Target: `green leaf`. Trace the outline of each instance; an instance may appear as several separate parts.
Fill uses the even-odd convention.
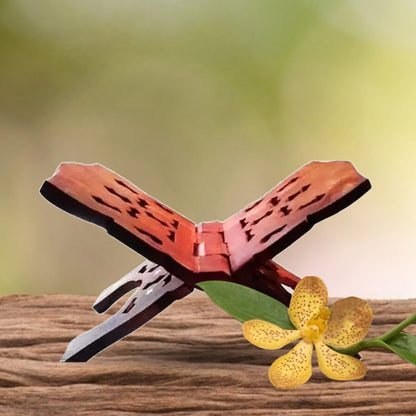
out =
[[[410,334],[403,331],[391,338],[382,342],[386,345],[387,348],[397,354],[402,358],[415,365],[416,365],[416,336]]]
[[[198,283],[198,286],[204,290],[214,303],[215,303],[236,319],[242,322],[252,319],[260,319],[275,324],[284,329],[296,329],[291,322],[288,315],[287,308],[283,303],[269,296],[255,290],[239,284],[223,281],[206,281]]]

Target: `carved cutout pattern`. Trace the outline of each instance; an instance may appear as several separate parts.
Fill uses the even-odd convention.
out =
[[[109,233],[163,266],[171,273],[179,275],[189,282],[203,280],[212,275],[222,279],[231,278],[232,274],[253,263],[260,265],[282,250],[311,227],[316,222],[340,210],[356,199],[369,188],[369,182],[359,174],[349,162],[311,162],[290,176],[265,195],[222,223],[218,222],[195,224],[145,193],[126,180],[100,165],[62,164],[53,177],[46,182],[54,187],[53,191],[44,191],[44,195],[53,202],[67,210],[107,228]]]
[[[366,187],[366,179],[359,175],[349,162],[312,162],[290,176],[264,196],[224,222],[225,241],[228,245],[230,253],[230,265],[233,272],[248,264],[257,261],[259,265],[276,254],[305,232],[309,230],[315,222],[320,221],[320,212],[328,211],[327,217],[340,209],[331,207],[355,189],[361,186]],[[352,202],[346,202],[344,206],[348,205]]]
[[[317,222],[337,212],[353,202],[370,188],[370,182],[360,175],[349,162],[311,162],[290,176],[261,198],[225,221],[195,224],[145,193],[126,180],[100,165],[85,165],[73,163],[62,164],[53,177],[46,181],[40,192],[53,203],[73,214],[106,228],[108,233],[155,262],[147,261],[102,292],[93,306],[98,313],[103,312],[130,290],[136,289],[126,305],[102,324],[72,340],[63,358],[64,361],[85,361],[106,347],[141,326],[175,300],[183,297],[191,292],[196,282],[211,279],[230,279],[254,288],[272,296],[288,304],[291,296],[282,288],[281,283],[294,287],[299,279],[269,259],[306,232]]]

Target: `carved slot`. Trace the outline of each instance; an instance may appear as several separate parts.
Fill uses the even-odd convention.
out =
[[[241,228],[243,228],[248,225],[248,221],[246,221],[246,218],[244,218],[239,221],[241,226]]]
[[[277,206],[279,204],[280,200],[281,199],[277,196],[275,196],[271,198],[269,202],[270,203],[274,206]]]
[[[277,191],[278,193],[283,191],[285,188],[294,183],[298,180],[299,177],[295,177],[293,178],[289,181],[281,188]]]
[[[135,296],[128,304],[125,308],[122,313],[128,313],[135,305],[137,299]]]
[[[131,217],[138,218],[138,216],[140,213],[136,208],[132,207],[130,207],[130,209],[126,211]]]
[[[172,241],[173,242],[175,241],[175,237],[176,235],[175,231],[171,230],[168,235],[168,239]]]
[[[309,202],[305,204],[300,206],[298,209],[299,210],[309,206],[315,203],[320,201],[325,195],[325,193],[317,196],[312,200]]]
[[[175,229],[178,229],[179,223],[179,221],[175,220],[173,220],[171,224]]]
[[[300,193],[301,195],[301,191],[300,190],[295,193],[291,195],[287,198],[287,201],[291,201],[296,198]]]
[[[247,240],[248,241],[249,241],[254,237],[254,233],[253,235],[250,228],[249,230],[245,231],[246,236]]]
[[[261,243],[265,243],[272,237],[276,234],[280,233],[287,225],[288,224],[286,224],[282,226],[268,234],[261,239]]]
[[[161,225],[165,227],[169,227],[169,225],[165,222],[162,220],[161,220],[152,214],[151,212],[145,211],[146,215],[160,223]]]
[[[291,195],[287,198],[287,201],[291,201],[297,197],[300,194],[306,191],[310,186],[310,184],[306,184],[308,185],[304,185],[300,190],[295,193]]]
[[[102,198],[92,195],[92,198],[98,203],[112,209],[121,213],[121,210],[117,207],[111,205],[104,201]]]
[[[304,185],[301,190],[303,192],[305,192],[310,186],[310,184],[306,184],[308,185]]]
[[[156,279],[146,284],[143,288],[143,290],[145,290],[158,283],[163,279],[168,276],[166,275],[162,275],[160,276]]]
[[[105,189],[110,193],[117,196],[118,197],[124,202],[131,203],[130,199],[120,194],[112,188],[106,185],[105,184]]]
[[[146,264],[145,266],[144,264],[142,267],[138,272],[138,273],[142,273],[146,272],[147,268]]]
[[[155,265],[148,270],[148,273],[151,273],[155,271],[159,266],[160,265],[155,264],[157,265]]]
[[[170,209],[164,205],[156,201],[155,204],[162,209],[171,214],[174,214],[174,212]]]
[[[156,243],[160,245],[164,245],[163,244],[162,240],[161,240],[157,237],[150,233],[144,230],[137,227],[134,228],[140,233],[145,235],[149,237]]]
[[[255,202],[250,206],[244,210],[244,212],[248,212],[254,208],[262,202],[263,198]]]
[[[116,178],[115,177],[115,182],[127,189],[134,194],[137,194],[137,192],[122,181]]]
[[[172,279],[172,275],[169,273],[166,277],[163,282],[163,286],[167,285]]]
[[[137,202],[140,207],[145,208],[150,204],[145,200],[141,198],[138,198]]]
[[[270,210],[268,211],[262,216],[252,222],[252,225],[255,225],[259,223],[260,221],[269,216],[273,213],[273,210]]]
[[[280,209],[280,213],[281,211],[283,214],[283,216],[285,216],[289,215],[289,214],[292,210],[293,209],[289,209],[288,206],[288,205],[284,206]]]

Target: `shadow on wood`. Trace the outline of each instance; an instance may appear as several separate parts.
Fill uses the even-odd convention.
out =
[[[181,415],[358,415],[415,414],[416,380],[416,368],[393,354],[376,350],[361,353],[368,368],[367,376],[362,381],[338,382],[327,379],[315,364],[312,380],[296,390],[278,390],[269,384],[267,376],[268,367],[282,352],[257,349],[242,337],[241,324],[230,317],[202,294],[193,294],[171,306],[148,324],[87,363],[58,363],[69,341],[77,335],[102,322],[107,317],[97,315],[91,308],[94,297],[63,295],[28,296],[11,296],[0,298],[0,414],[10,416],[46,415],[117,416],[166,414]],[[416,300],[397,300],[393,301],[371,301],[375,318],[368,336],[376,336],[385,332],[415,311]]]

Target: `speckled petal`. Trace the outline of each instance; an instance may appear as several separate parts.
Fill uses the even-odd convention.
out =
[[[361,299],[353,297],[337,300],[331,307],[331,315],[326,329],[323,335],[322,341],[326,344],[344,348],[354,344],[362,340],[366,335],[370,327],[372,319],[372,310],[368,303]]]
[[[315,345],[317,351],[318,363],[321,370],[327,377],[336,380],[355,380],[364,377],[366,373],[366,367],[364,363],[358,359],[348,355],[338,353],[327,346],[321,341],[317,341]]]
[[[319,313],[319,311],[322,306],[326,306],[328,297],[327,289],[325,283],[320,278],[313,276],[306,276],[297,285],[293,293],[288,311],[290,319],[297,329],[302,329],[313,315]]]
[[[278,326],[262,320],[253,319],[245,322],[243,325],[243,333],[245,338],[250,342],[258,347],[265,349],[278,349],[301,337],[301,331],[297,330],[289,330],[283,329]]]
[[[307,341],[302,340],[291,350],[286,354],[277,359],[271,366],[269,370],[269,377],[270,381],[275,387],[287,389],[298,387],[306,382],[311,377],[312,371],[312,367],[311,358],[313,350],[313,344]]]

